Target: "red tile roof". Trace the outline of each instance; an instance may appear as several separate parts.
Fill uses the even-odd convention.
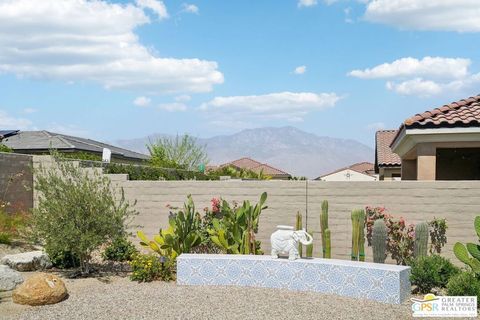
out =
[[[361,163],[356,163],[352,165],[345,167],[339,169],[329,173],[322,175],[314,180],[318,180],[322,178],[348,169],[351,170],[364,174],[372,176],[374,173],[374,165],[373,163],[365,162],[359,162]]]
[[[258,174],[259,173],[263,170],[263,174],[267,175],[268,176],[280,176],[284,175],[286,176],[290,176],[289,174],[279,169],[273,167],[267,164],[262,164],[258,166],[250,169],[251,170]]]
[[[378,167],[385,166],[401,166],[401,159],[397,154],[392,152],[392,150],[390,146],[397,134],[397,130],[382,130],[376,132],[376,144],[375,167],[378,172]]]
[[[361,162],[352,165],[349,167],[348,168],[355,171],[362,173],[369,174],[369,175],[373,173],[374,169],[374,164],[369,162]]]
[[[230,162],[223,165],[221,166],[232,165],[242,169],[248,169],[250,170],[258,166],[262,165],[263,164],[250,158],[245,157]]]
[[[429,128],[465,126],[480,126],[480,95],[472,97],[448,104],[438,108],[418,114],[405,120],[403,125],[408,129],[411,128]]]
[[[244,157],[224,164],[219,167],[230,166],[234,166],[241,169],[245,169],[250,170],[256,173],[261,173],[259,172],[263,170],[264,175],[273,176],[277,176],[290,177],[290,174],[277,168],[275,168],[267,164],[262,163],[247,157]]]

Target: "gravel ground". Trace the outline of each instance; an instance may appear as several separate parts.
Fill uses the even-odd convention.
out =
[[[26,307],[13,304],[9,298],[4,298],[0,304],[0,319],[109,319],[225,319],[358,319],[411,319],[410,302],[400,305],[390,305],[368,301],[307,292],[294,292],[282,290],[270,289],[227,287],[210,287],[178,286],[174,283],[155,282],[138,284],[126,278],[113,277],[108,280],[88,279],[65,280],[70,296],[67,300],[55,305],[36,307]]]

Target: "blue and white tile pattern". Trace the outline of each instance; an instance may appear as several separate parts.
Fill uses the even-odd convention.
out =
[[[182,254],[177,261],[177,284],[182,285],[198,285],[245,286],[271,288],[277,288],[304,291],[312,291],[373,300],[386,303],[399,304],[410,296],[410,267],[330,259],[300,259],[293,261],[282,259],[273,259],[269,256],[233,255]]]

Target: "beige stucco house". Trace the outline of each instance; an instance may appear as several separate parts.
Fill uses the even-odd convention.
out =
[[[314,180],[329,181],[376,181],[378,177],[375,173],[374,167],[374,163],[364,162],[360,162],[347,167],[342,168],[329,173],[322,175]]]
[[[480,95],[473,97],[455,102],[414,116],[404,121],[395,135],[390,145],[391,150],[401,158],[401,174],[402,180],[480,180]]]

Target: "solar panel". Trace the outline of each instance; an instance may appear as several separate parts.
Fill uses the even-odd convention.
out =
[[[20,131],[18,130],[0,130],[0,137],[1,135],[4,139],[5,138],[15,135]]]

